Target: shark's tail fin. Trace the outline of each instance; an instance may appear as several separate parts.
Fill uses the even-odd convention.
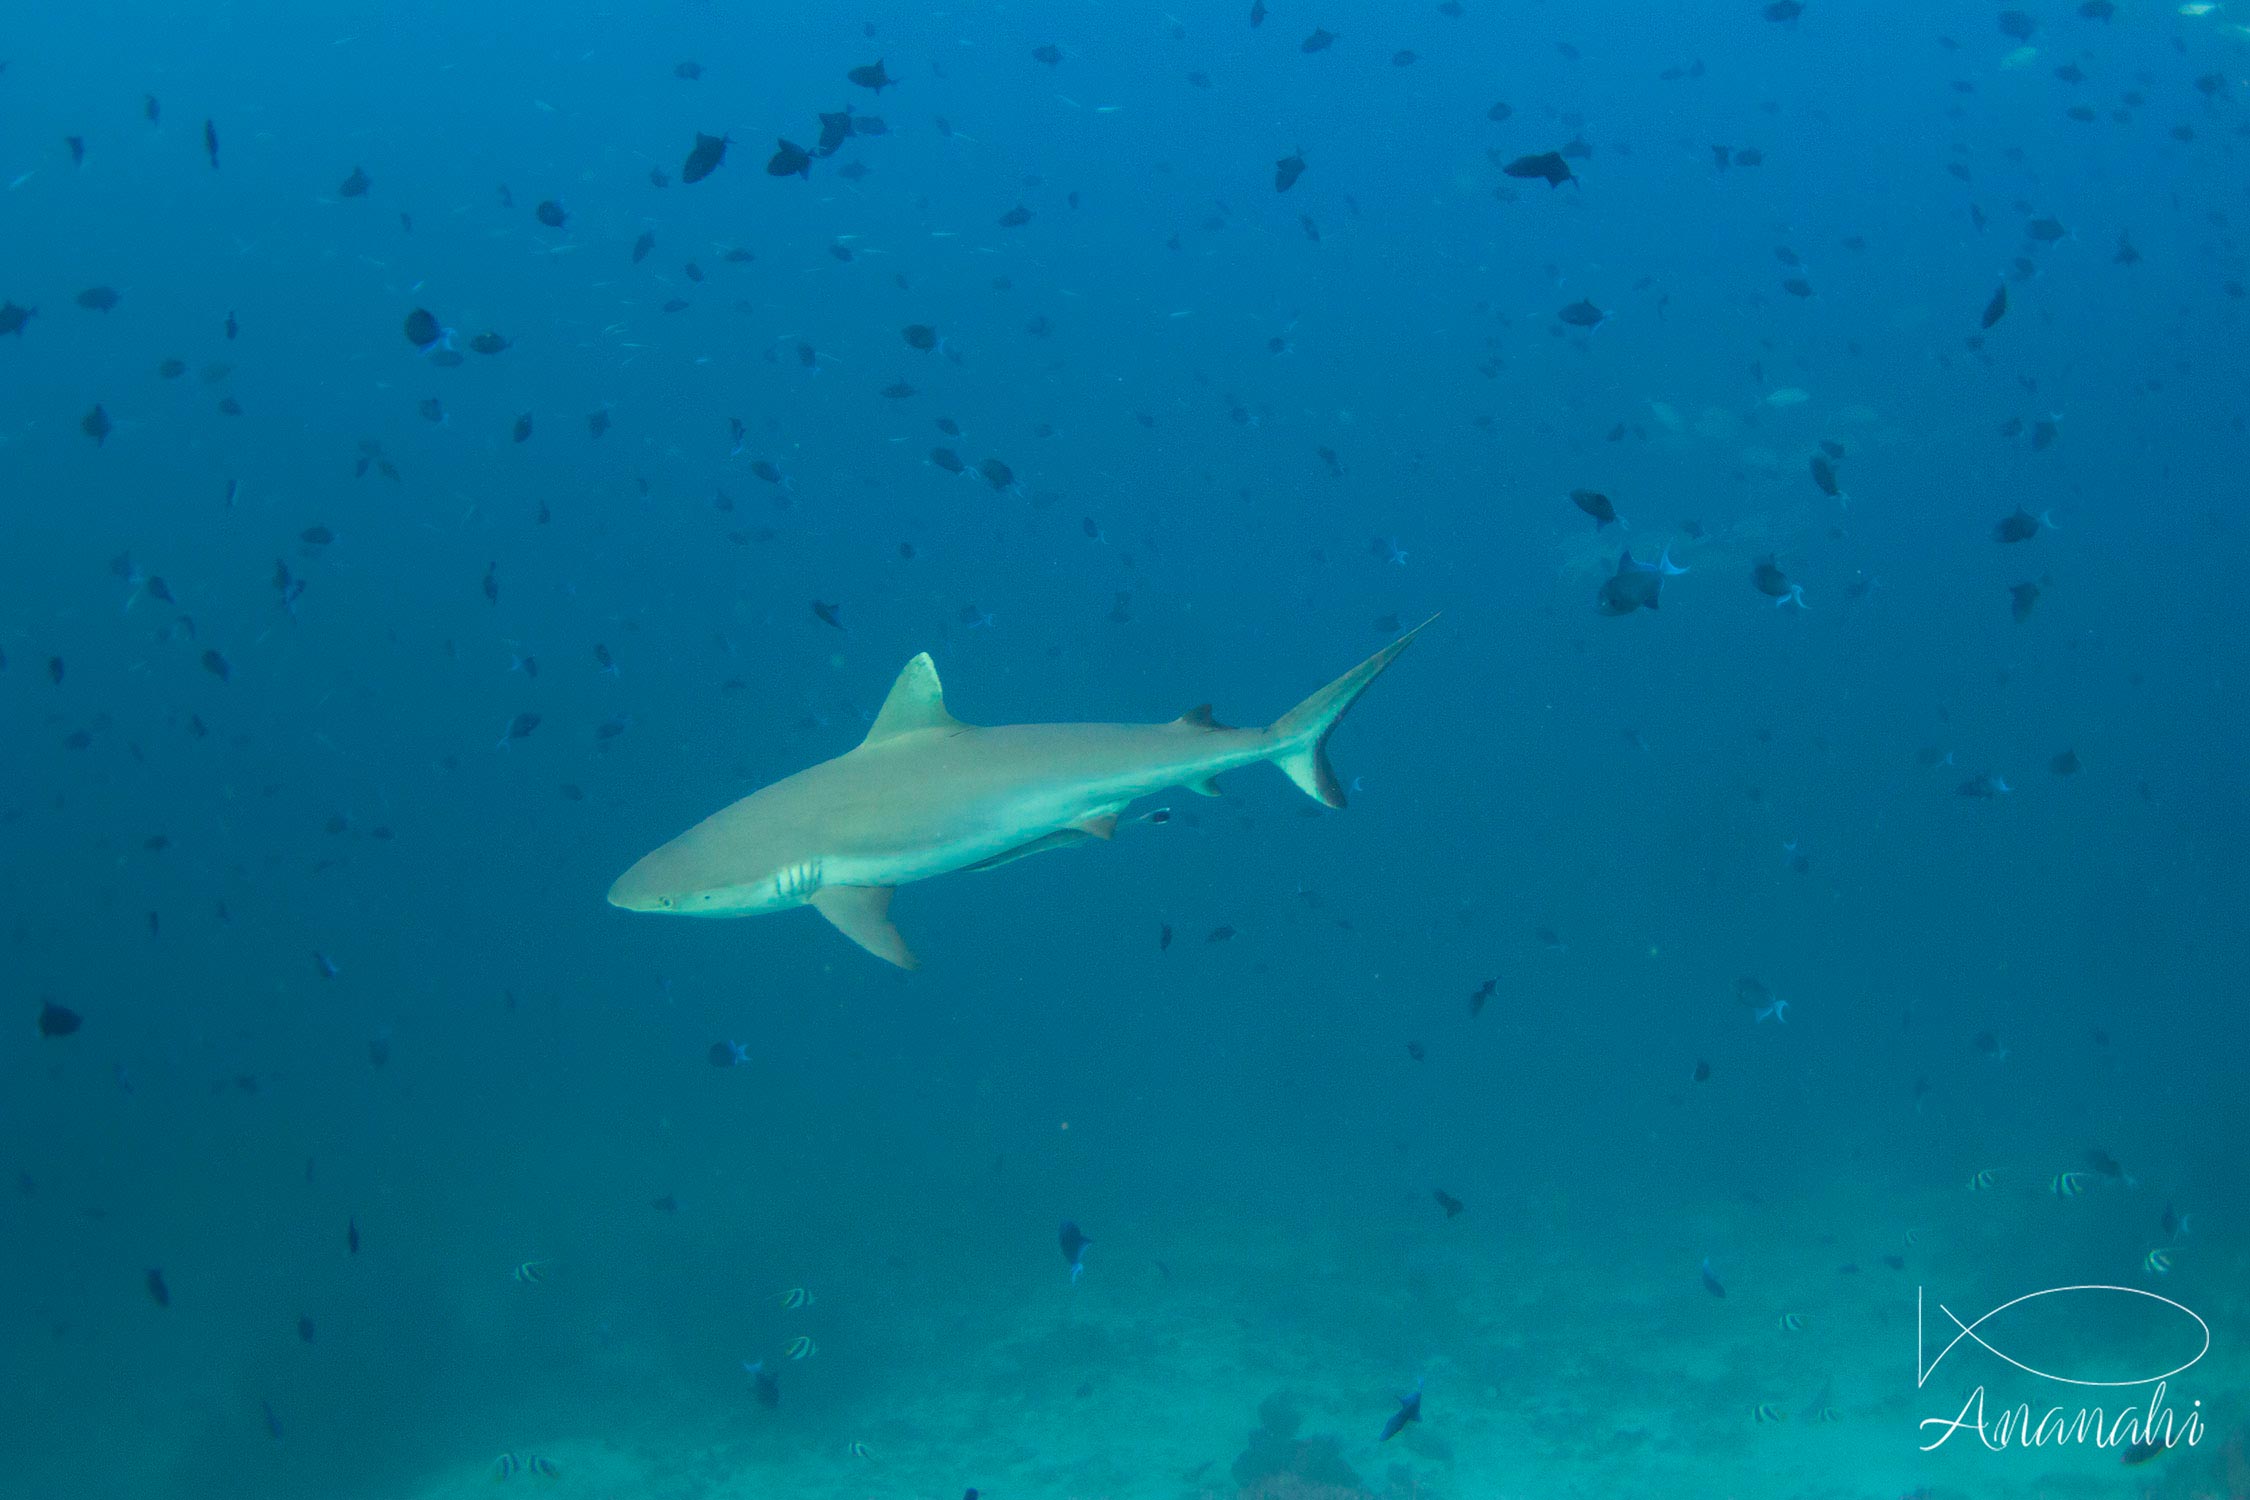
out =
[[[1430,622],[1426,620],[1301,702],[1265,730],[1274,746],[1271,761],[1309,796],[1331,808],[1344,808],[1347,800],[1324,751],[1331,730],[1378,675],[1394,661]]]

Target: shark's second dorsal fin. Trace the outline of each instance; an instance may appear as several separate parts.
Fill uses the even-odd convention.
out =
[[[1224,729],[1230,727],[1219,723],[1216,719],[1211,705],[1207,703],[1193,707],[1173,722],[1180,726],[1208,729]]]
[[[932,659],[926,651],[910,660],[895,681],[863,743],[871,745],[910,731],[961,727],[944,706],[942,686]]]

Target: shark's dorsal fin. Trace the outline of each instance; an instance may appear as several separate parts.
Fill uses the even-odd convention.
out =
[[[944,706],[942,686],[932,659],[926,651],[913,658],[898,676],[863,743],[874,744],[904,733],[920,730],[961,727]]]
[[[1217,722],[1211,704],[1205,703],[1190,709],[1173,722],[1178,726],[1208,729],[1224,729],[1230,727]]]

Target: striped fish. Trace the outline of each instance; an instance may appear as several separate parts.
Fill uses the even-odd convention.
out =
[[[2057,1174],[2051,1181],[2049,1190],[2054,1196],[2069,1199],[2083,1195],[2087,1190],[2091,1181],[2089,1174],[2083,1172],[2068,1171]]]

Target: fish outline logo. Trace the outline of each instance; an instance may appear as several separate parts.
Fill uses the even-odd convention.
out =
[[[2083,1387],[2111,1389],[2158,1384],[2185,1372],[2199,1362],[2211,1347],[2211,1328],[2200,1314],[2171,1298],[2144,1288],[2099,1284],[2088,1284],[2051,1288],[2024,1294],[1999,1305],[1967,1324],[1942,1302],[1937,1307],[1960,1330],[1937,1354],[1926,1362],[1925,1288],[1917,1286],[1917,1389],[1923,1388],[1940,1363],[1966,1337],[2011,1366],[2042,1379]],[[2181,1365],[2160,1374],[2127,1380],[2090,1380],[2052,1373],[2024,1362],[1995,1347],[1975,1330],[2011,1308],[2041,1298],[2066,1293],[2120,1293],[2164,1304],[2186,1315],[2202,1333],[2202,1346]]]

